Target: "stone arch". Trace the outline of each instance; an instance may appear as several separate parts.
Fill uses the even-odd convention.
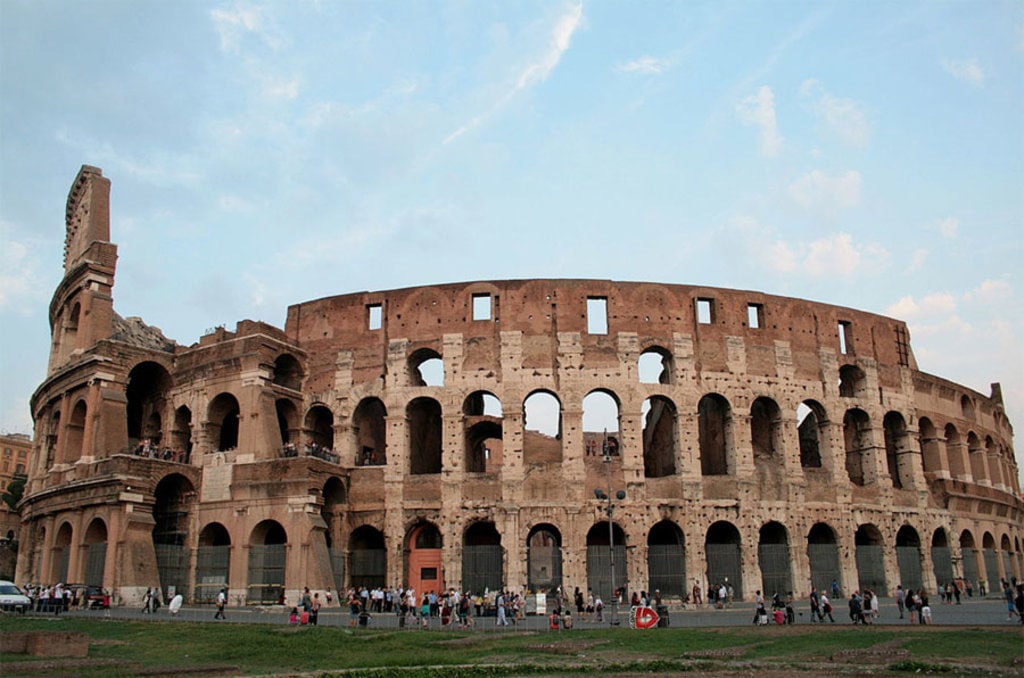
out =
[[[644,400],[641,409],[643,428],[643,444],[644,476],[650,478],[670,476],[676,474],[676,467],[678,427],[678,413],[674,403],[667,397],[655,395]]]
[[[541,523],[532,527],[527,537],[527,566],[528,588],[533,591],[544,592],[554,591],[562,585],[562,536],[560,532],[555,526],[548,523]]]
[[[523,401],[523,460],[525,464],[551,462],[560,462],[562,458],[562,429],[561,402],[553,392],[544,389],[531,392]]]
[[[743,594],[741,536],[739,531],[733,523],[726,521],[717,521],[708,528],[705,538],[705,552],[707,561],[706,580],[713,586],[725,585],[733,588],[735,599],[741,599]]]
[[[318,450],[333,451],[334,445],[334,414],[328,407],[322,404],[317,404],[309,408],[304,420],[304,430],[309,446],[313,448],[314,453]]]
[[[859,366],[847,364],[840,367],[839,374],[839,395],[842,397],[853,398],[863,396],[867,388],[866,376],[863,370]]]
[[[961,396],[960,402],[962,417],[969,421],[974,421],[976,416],[975,411],[975,405],[973,400],[967,395],[965,394]]]
[[[190,463],[192,447],[192,414],[190,409],[186,406],[179,406],[174,413],[174,421],[173,428],[171,432],[172,446],[177,455],[178,460],[184,463]]]
[[[484,472],[495,471],[500,468],[503,456],[503,414],[500,400],[488,391],[477,391],[470,394],[463,403],[464,459],[466,472]]]
[[[960,434],[956,427],[951,423],[946,425],[944,431],[944,435],[946,443],[946,454],[950,472],[953,478],[963,478],[966,474],[966,470],[962,450],[962,439]]]
[[[193,600],[197,603],[213,603],[221,589],[228,586],[230,568],[231,542],[230,534],[225,526],[217,521],[205,525],[199,532],[197,551],[194,595]]]
[[[868,589],[883,592],[888,591],[884,555],[884,543],[881,531],[873,524],[868,523],[859,525],[854,537],[855,547],[855,557],[860,590]]]
[[[766,597],[777,593],[781,598],[793,591],[793,583],[791,567],[792,556],[790,550],[788,530],[780,523],[776,521],[770,521],[761,526],[759,531],[758,558],[761,575],[761,588]]]
[[[846,458],[846,468],[848,477],[851,483],[858,486],[864,486],[867,482],[865,463],[871,448],[871,424],[867,413],[858,408],[850,408],[844,416],[844,435]]]
[[[625,587],[628,575],[626,534],[616,522],[601,521],[594,524],[587,533],[586,541],[587,551],[587,587],[614,605],[616,599],[614,592]]]
[[[405,409],[408,429],[410,462],[409,471],[411,475],[438,474],[442,472],[442,411],[440,403],[432,398],[420,397],[412,400]]]
[[[926,417],[921,417],[918,422],[919,442],[922,458],[923,469],[925,473],[937,477],[943,471],[943,460],[938,433],[932,421]]]
[[[815,400],[804,400],[797,409],[799,446],[800,450],[801,467],[805,469],[822,467],[822,452],[827,449],[828,443],[826,429],[828,422],[824,407]]]
[[[903,525],[898,531],[896,537],[896,553],[901,582],[905,589],[919,590],[923,587],[921,540],[917,530],[909,525]]]
[[[434,523],[421,519],[411,527],[406,535],[407,577],[408,585],[420,596],[430,590],[441,591],[445,588],[442,561],[443,537],[441,532]]]
[[[912,457],[909,453],[909,438],[904,417],[901,413],[894,411],[888,411],[883,418],[884,441],[886,452],[887,466],[893,488],[902,489],[913,477],[912,470],[909,466]]]
[[[152,361],[143,361],[134,366],[129,373],[126,389],[126,410],[129,445],[133,447],[147,442],[154,447],[159,447],[163,442],[162,413],[165,411],[168,393],[173,386],[171,375],[163,365]]]
[[[301,364],[297,358],[289,353],[283,353],[275,359],[273,368],[272,379],[272,384],[296,391],[301,391],[304,372]]]
[[[69,522],[64,521],[56,531],[50,561],[50,573],[49,580],[56,582],[66,582],[70,581],[69,570],[70,555],[74,530]]]
[[[207,410],[208,432],[209,440],[215,444],[217,451],[225,451],[234,449],[238,446],[239,438],[239,425],[240,409],[238,401],[233,394],[225,392],[217,395],[210,403]]]
[[[108,531],[106,523],[102,518],[96,517],[89,524],[84,534],[85,560],[85,571],[82,580],[87,586],[104,586],[106,555],[107,551]]]
[[[584,455],[590,455],[596,450],[601,450],[606,440],[609,448],[609,454],[617,456],[620,452],[620,417],[621,409],[619,399],[615,393],[607,389],[596,389],[589,392],[582,400],[582,425],[584,445]]]
[[[278,398],[275,402],[275,408],[281,445],[288,449],[294,449],[297,445],[301,444],[300,433],[300,426],[298,410],[296,406],[290,399],[284,398]]]
[[[698,421],[701,468],[702,476],[733,474],[734,469],[730,463],[731,424],[732,425],[731,407],[727,399],[718,394],[712,393],[702,397],[698,404]]]
[[[814,524],[808,533],[807,540],[807,549],[811,579],[811,585],[819,591],[831,591],[831,582],[835,581],[842,588],[843,582],[838,541],[835,530],[828,523],[820,522]]]
[[[666,597],[670,596],[685,599],[687,592],[687,581],[684,534],[676,523],[666,519],[658,522],[648,531],[647,542],[648,551],[647,558],[648,584],[647,590],[652,593],[659,591]]]
[[[265,604],[278,604],[283,600],[286,581],[287,532],[277,520],[268,519],[262,521],[255,526],[250,534],[249,551],[247,600],[252,603]]]
[[[987,470],[987,460],[979,437],[973,430],[968,432],[967,437],[967,448],[971,474],[975,483],[984,484],[989,484],[989,480]]]
[[[978,557],[979,553],[974,536],[970,530],[964,529],[959,536],[959,542],[961,554],[962,570],[963,577],[974,589],[979,585],[979,572]]]
[[[82,457],[84,452],[85,434],[88,418],[88,408],[84,400],[80,399],[75,403],[68,420],[65,438],[64,463],[74,463]]]
[[[1002,457],[998,446],[990,434],[985,438],[984,445],[984,454],[988,461],[987,469],[988,473],[988,477],[992,486],[997,487],[1005,486],[1001,464]]]
[[[463,535],[462,554],[462,589],[471,591],[500,590],[504,589],[503,564],[503,549],[501,543],[501,536],[492,521],[475,521],[468,525]]]
[[[172,586],[187,599],[190,594],[189,590],[190,544],[189,533],[190,517],[197,498],[195,487],[189,479],[179,473],[172,473],[162,478],[155,488],[153,513],[154,525],[152,536],[157,562],[161,590],[166,594]]]
[[[387,556],[385,536],[380,530],[372,526],[364,524],[355,529],[349,536],[348,545],[348,568],[349,586],[371,588],[375,586],[382,586],[386,583],[387,565]]]
[[[411,386],[419,386],[444,387],[445,370],[444,361],[440,353],[430,348],[421,348],[411,353],[408,359],[408,371]]]
[[[930,555],[937,584],[941,586],[954,580],[952,557],[947,530],[940,526],[933,533],[931,541]]]
[[[357,406],[353,415],[352,433],[355,443],[357,465],[385,465],[387,461],[387,409],[382,400],[376,397],[362,398]]]
[[[638,373],[639,383],[668,385],[673,383],[674,369],[674,361],[671,351],[661,346],[653,345],[643,350],[638,359]]]
[[[46,456],[45,465],[45,470],[49,470],[53,465],[61,433],[61,413],[59,409],[55,409],[51,414],[48,423],[45,441]]]
[[[341,531],[344,521],[345,509],[347,501],[347,491],[344,481],[336,476],[331,476],[325,482],[321,491],[322,501],[320,515],[324,522],[325,528],[322,532],[328,555],[332,576],[332,583],[335,589],[339,591],[344,590],[346,554],[341,542]]]

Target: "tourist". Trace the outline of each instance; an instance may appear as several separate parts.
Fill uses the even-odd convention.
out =
[[[831,623],[836,622],[832,614],[833,608],[829,600],[823,591],[820,595],[820,603],[822,614],[828,616]],[[820,621],[824,621],[823,615]]]
[[[226,593],[226,588],[222,588],[218,593],[216,600],[216,606],[217,610],[213,619],[226,619],[224,612],[227,600]]]
[[[896,602],[899,613],[899,618],[902,619],[904,618],[905,603],[905,591],[903,590],[901,585],[897,585],[896,594]]]

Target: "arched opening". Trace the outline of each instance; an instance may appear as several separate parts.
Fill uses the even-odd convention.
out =
[[[163,366],[154,362],[146,361],[138,364],[129,373],[126,394],[127,429],[130,447],[134,448],[138,446],[157,448],[164,444],[161,422],[166,405],[167,394],[173,384],[170,374]]]
[[[899,412],[891,411],[885,414],[883,421],[884,438],[886,453],[887,466],[893,488],[902,489],[909,479],[913,477],[911,468],[907,468],[912,457],[909,447],[909,442],[904,418]]]
[[[604,390],[597,390],[589,393],[583,398],[582,405],[583,410],[582,423],[585,456],[601,455],[606,439],[611,453],[618,456],[620,451],[619,418],[620,413],[618,401],[612,393]]]
[[[923,587],[921,541],[918,533],[912,526],[904,525],[898,531],[896,537],[896,552],[901,582],[905,589],[917,590]]]
[[[166,597],[179,593],[185,598],[189,598],[189,566],[190,552],[188,531],[190,511],[196,496],[195,489],[190,481],[180,474],[172,474],[163,478],[158,484],[154,493],[154,500],[153,516],[155,524],[152,533],[158,568],[161,590]]]
[[[791,557],[787,529],[780,523],[774,521],[764,524],[760,529],[759,534],[758,555],[761,574],[761,589],[766,597],[777,593],[781,598],[793,591],[791,567]]]
[[[386,581],[386,571],[387,563],[385,541],[384,535],[380,530],[368,525],[363,525],[352,532],[348,540],[349,553],[348,568],[350,581],[349,585],[356,588],[360,587],[371,588],[384,585]]]
[[[560,532],[553,526],[549,524],[539,524],[532,528],[527,538],[527,563],[528,589],[540,592],[548,592],[556,590],[562,583],[562,561],[561,546],[562,540]]]
[[[586,536],[587,556],[587,587],[605,600],[607,605],[613,605],[616,599],[614,592],[619,588],[625,589],[628,578],[626,535],[617,523],[612,523],[611,528],[606,520],[592,525]],[[614,535],[609,535],[611,529]],[[614,568],[614,578],[612,573]]]
[[[523,461],[527,464],[537,464],[555,462],[562,462],[561,405],[557,397],[548,391],[534,391],[524,400]]]
[[[871,450],[871,441],[870,420],[867,414],[862,410],[854,408],[847,411],[844,417],[844,437],[846,457],[846,470],[851,483],[858,486],[864,486],[867,481],[865,470],[865,462]]]
[[[248,603],[265,604],[279,604],[284,596],[286,577],[287,534],[281,523],[273,520],[265,520],[256,525],[250,536],[249,547],[248,580],[247,599]]]
[[[69,582],[69,565],[73,531],[70,523],[64,522],[56,532],[51,557],[50,580],[56,582]]]
[[[648,554],[647,558],[648,574],[648,591],[652,593],[659,590],[665,597],[679,597],[683,600],[687,594],[687,578],[685,558],[685,537],[677,524],[668,520],[663,520],[653,525],[647,536]]]
[[[712,585],[717,586],[724,584],[727,588],[731,587],[736,600],[742,599],[743,593],[741,547],[741,539],[739,531],[732,523],[725,521],[718,521],[710,526],[705,536],[705,550],[707,562],[706,580]]]
[[[972,589],[977,589],[979,585],[979,573],[978,556],[979,554],[973,534],[968,530],[963,530],[959,539],[963,578],[969,583]]]
[[[810,568],[811,585],[819,591],[831,591],[831,584],[834,580],[841,588],[843,584],[839,548],[835,531],[827,523],[815,523],[807,535],[807,549]]]
[[[985,455],[988,461],[988,477],[992,486],[997,487],[1004,487],[1008,484],[1004,482],[1003,475],[1003,470],[1001,467],[1001,462],[1002,456],[998,447],[991,436],[986,436],[985,443]]]
[[[325,524],[324,536],[332,573],[332,583],[337,591],[344,590],[345,574],[345,550],[341,547],[340,532],[343,521],[343,517],[347,494],[344,483],[338,477],[331,477],[325,483],[322,491],[323,503],[321,510],[321,516]]]
[[[78,400],[73,408],[67,426],[64,459],[64,463],[73,463],[81,458],[83,451],[88,408],[84,400]]]
[[[862,396],[866,390],[866,375],[860,368],[854,365],[844,365],[840,367],[839,376],[839,392],[841,397],[846,397],[853,398]]]
[[[707,394],[698,402],[698,418],[699,440],[702,476],[729,475],[733,470],[730,466],[728,456],[731,420],[731,409],[727,399],[717,394]]]
[[[467,591],[482,592],[486,590],[500,590],[504,588],[503,573],[503,554],[500,535],[492,522],[474,522],[464,533],[462,561],[463,586]]]
[[[104,586],[105,563],[107,548],[108,532],[105,522],[99,518],[94,518],[85,532],[85,571],[83,583],[90,586]]]
[[[960,479],[966,477],[966,469],[962,452],[962,447],[963,443],[960,434],[954,425],[948,423],[944,430],[944,435],[946,442],[946,451],[947,459],[951,476],[955,479]]]
[[[934,575],[939,586],[952,582],[954,578],[952,559],[952,554],[949,544],[946,530],[941,527],[935,530],[932,537],[930,554],[933,566]]]
[[[933,423],[930,419],[923,417],[918,421],[919,437],[919,446],[921,451],[924,474],[929,474],[929,479],[936,479],[942,477],[943,465],[942,454],[940,444],[940,439]]]
[[[444,386],[445,369],[443,360],[440,354],[431,349],[419,349],[411,354],[408,361],[410,380],[410,386]]]
[[[975,406],[973,401],[968,395],[963,395],[960,400],[961,410],[963,418],[972,421],[975,419]]]
[[[502,407],[500,401],[492,394],[481,390],[469,395],[463,403],[464,451],[464,460],[466,471],[472,473],[496,472],[501,466],[503,455]]]
[[[967,444],[972,476],[975,483],[989,485],[990,483],[987,471],[987,462],[984,449],[978,436],[974,431],[969,431],[967,438]]]
[[[357,465],[385,465],[387,461],[387,428],[386,424],[387,412],[385,405],[378,397],[368,397],[360,401],[353,415],[353,425],[352,429],[358,454]]]
[[[861,524],[855,534],[855,557],[860,590],[867,589],[882,592],[888,591],[884,560],[884,548],[881,532],[874,524]]]
[[[231,393],[221,393],[211,401],[208,410],[208,436],[210,441],[216,441],[216,451],[226,451],[235,449],[238,445],[239,435],[239,423],[240,409],[237,399]]]
[[[199,533],[196,564],[194,602],[210,604],[214,603],[220,590],[227,587],[230,568],[231,538],[225,526],[220,523],[214,522],[206,525]]]
[[[420,596],[429,591],[440,591],[444,589],[444,575],[442,567],[442,535],[435,524],[423,521],[416,524],[409,532],[406,540],[408,568],[407,579],[409,586]]]
[[[798,431],[801,465],[805,469],[816,469],[822,467],[822,452],[827,444],[826,427],[828,422],[823,406],[818,402],[811,400],[805,400],[797,409]]]
[[[304,425],[307,438],[307,445],[311,454],[318,456],[323,452],[333,453],[334,443],[334,417],[332,411],[324,405],[315,405],[309,409],[306,415]]]
[[[411,401],[407,407],[406,412],[409,440],[410,464],[410,475],[432,474],[439,474],[442,470],[442,412],[440,404],[432,398],[420,397]]]
[[[638,360],[638,374],[640,383],[653,384],[671,384],[673,380],[674,365],[671,352],[660,346],[651,346],[642,352]]]
[[[672,401],[662,396],[653,396],[644,400],[642,405],[644,470],[645,477],[654,478],[669,476],[676,474],[676,442],[678,426],[678,417],[676,407]]]
[[[47,430],[45,445],[46,453],[45,470],[49,470],[53,465],[60,435],[61,429],[60,419],[62,414],[57,410],[52,413]]]
[[[1008,535],[1004,533],[1001,538],[1000,543],[1000,554],[1002,559],[1003,569],[1003,578],[1009,581],[1015,577],[1012,561],[1012,546]]]
[[[753,456],[761,492],[761,500],[785,500],[783,459],[782,416],[780,408],[773,399],[766,397],[759,397],[751,404],[750,415],[750,432]]]
[[[982,552],[985,569],[985,573],[987,580],[987,589],[991,591],[996,589],[1000,579],[998,560],[998,555],[995,548],[995,539],[991,533],[985,532],[982,539]]]
[[[292,401],[284,398],[280,398],[275,401],[275,407],[282,448],[289,453],[293,452],[297,454],[297,446],[300,442],[299,437],[299,418],[298,409]]]
[[[301,385],[303,377],[303,371],[300,363],[293,355],[285,353],[279,356],[275,359],[272,378],[273,384],[295,391],[301,391]]]
[[[172,446],[174,449],[175,457],[182,463],[188,464],[191,460],[192,442],[192,415],[190,409],[184,405],[175,410],[174,427],[172,431]]]

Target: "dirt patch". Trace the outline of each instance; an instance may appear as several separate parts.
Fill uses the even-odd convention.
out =
[[[556,643],[548,643],[533,645],[529,648],[540,652],[544,652],[563,655],[576,655],[598,646],[606,644],[606,641],[563,641]]]

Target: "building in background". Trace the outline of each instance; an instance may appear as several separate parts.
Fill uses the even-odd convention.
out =
[[[12,482],[17,481],[21,483],[25,482],[32,446],[32,441],[29,435],[16,433],[8,434],[0,434],[0,449],[2,453],[0,460],[0,494],[8,492]],[[0,502],[0,539],[10,541],[16,538],[19,530],[20,519],[17,512],[9,506],[7,502]]]
[[[284,329],[244,319],[232,332],[220,327],[189,346],[179,345],[137,318],[121,318],[112,306],[117,254],[109,232],[109,180],[86,165],[75,179],[67,203],[65,274],[50,303],[52,342],[48,374],[31,399],[36,438],[22,510],[18,580],[101,584],[121,603],[135,603],[154,585],[201,603],[228,586],[232,603],[275,603],[309,588],[410,585],[417,590],[590,588],[608,600],[614,587],[661,592],[669,600],[718,582],[749,598],[756,589],[805,596],[813,585],[892,593],[896,587],[932,589],[961,577],[974,583],[1023,575],[1024,514],[1012,437],[997,383],[987,395],[918,370],[905,322],[866,312],[752,291],[601,280],[484,281],[335,296],[290,306]]]

